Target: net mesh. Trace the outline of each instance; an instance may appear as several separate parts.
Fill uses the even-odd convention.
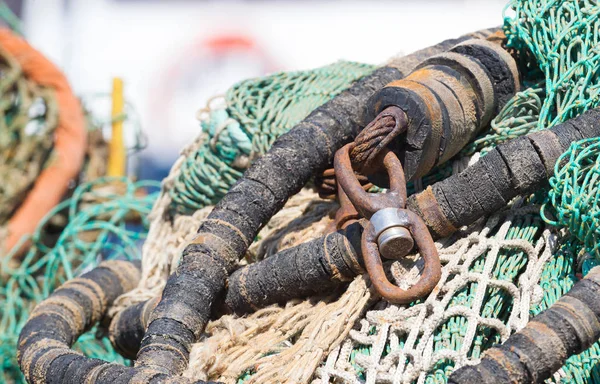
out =
[[[429,298],[405,308],[387,304],[374,296],[365,277],[358,277],[348,288],[330,296],[290,302],[284,307],[270,307],[242,319],[226,316],[209,324],[207,337],[193,347],[188,376],[235,382],[333,381],[378,383],[399,382],[443,383],[456,366],[477,361],[483,351],[521,327],[534,315],[552,304],[577,281],[585,237],[571,237],[540,220],[539,206],[549,201],[543,190],[539,195],[515,202],[511,208],[438,244],[444,264],[444,279]],[[149,232],[142,251],[143,271],[139,288],[119,299],[113,313],[133,303],[159,295],[183,248],[213,204],[222,196],[256,155],[264,152],[274,139],[315,108],[372,70],[372,66],[340,63],[314,71],[270,76],[237,84],[226,94],[224,108],[212,105],[201,114],[204,134],[188,146],[176,162],[148,216]],[[592,1],[567,1],[513,0],[508,4],[505,21],[510,46],[521,52],[526,89],[515,96],[494,120],[489,130],[481,134],[451,165],[434,171],[428,180],[436,180],[460,169],[503,141],[561,122],[597,105],[598,73],[598,5]],[[305,190],[268,224],[247,256],[249,262],[321,234],[335,205],[320,201],[315,195]],[[553,379],[557,382],[597,383],[599,347],[597,343],[581,355],[572,357]],[[417,275],[419,262],[413,269],[394,262],[390,267],[399,284]],[[590,161],[597,161],[597,154],[589,154]],[[582,173],[592,176],[593,166]],[[564,192],[554,188],[557,197]]]
[[[590,138],[572,144],[569,150],[562,155],[557,162],[554,175],[550,180],[551,189],[549,193],[549,205],[553,208],[550,213],[555,219],[546,217],[546,210],[541,211],[546,221],[554,225],[567,228],[584,246],[586,251],[592,257],[585,259],[584,272],[595,266],[600,258],[600,246],[598,242],[600,233],[599,206],[597,190],[598,180],[600,173],[600,163],[598,155],[600,151],[600,138]]]
[[[290,129],[315,109],[345,89],[353,82],[370,73],[375,67],[371,65],[343,61],[310,71],[282,72],[260,78],[243,81],[230,88],[225,96],[226,109],[208,106],[199,112],[206,137],[202,144],[182,162],[180,175],[175,179],[173,188],[169,192],[172,203],[172,209],[178,213],[189,214],[207,205],[215,204],[223,197],[253,159],[257,156],[266,152],[276,138]]]
[[[123,178],[102,178],[77,186],[71,198],[64,201],[47,214],[32,236],[22,240],[31,244],[20,263],[15,263],[11,253],[3,257],[0,275],[0,358],[2,364],[0,382],[10,383],[23,381],[16,359],[16,349],[18,336],[34,305],[48,296],[57,286],[74,277],[105,259],[115,258],[140,259],[139,242],[144,240],[148,225],[147,218],[157,194],[146,194],[146,188],[156,183],[139,182],[135,183]],[[97,339],[93,330],[79,339],[76,348],[91,356],[124,362],[113,350],[107,339]]]
[[[553,254],[556,238],[545,226],[538,214],[539,206],[518,201],[508,210],[490,218],[482,229],[472,227],[455,241],[438,247],[443,266],[441,280],[434,292],[422,302],[408,307],[388,304],[382,301],[361,320],[360,328],[351,331],[348,337],[318,372],[319,383],[328,382],[333,378],[343,378],[353,382],[381,383],[404,382],[435,383],[444,382],[455,367],[464,365],[479,358],[484,350],[507,339],[512,332],[523,327],[529,319],[529,309],[541,301],[541,288],[537,285],[545,264]],[[396,273],[398,283],[405,285],[419,275],[399,266],[400,273]]]

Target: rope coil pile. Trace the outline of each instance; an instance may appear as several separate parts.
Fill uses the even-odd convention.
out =
[[[4,253],[10,251],[23,237],[32,234],[37,224],[63,197],[71,184],[78,176],[84,161],[86,146],[86,126],[83,111],[79,102],[73,93],[63,73],[40,53],[31,47],[25,40],[6,29],[0,29],[0,45],[6,56],[12,57],[13,69],[18,65],[19,69],[2,75],[23,77],[45,92],[48,103],[48,132],[38,131],[42,136],[22,135],[12,139],[23,139],[18,148],[28,148],[23,144],[32,140],[45,140],[40,147],[40,158],[34,161],[27,180],[15,191],[23,195],[18,202],[18,207],[9,205],[12,214],[7,224],[0,223],[3,227],[4,237],[0,250]],[[18,101],[24,109],[19,111],[21,117],[12,122],[16,126],[26,123],[22,119],[29,120],[28,101],[24,98]],[[19,162],[10,164],[18,169],[27,169],[26,158],[14,157],[12,161]],[[11,154],[5,152],[4,156],[11,158]],[[12,80],[6,80],[5,85],[9,85]],[[29,151],[36,152],[30,146]],[[9,121],[12,116],[5,116]],[[4,145],[11,145],[5,140]]]
[[[0,90],[4,96],[3,108],[0,118],[1,131],[0,146],[2,154],[0,168],[3,180],[11,180],[10,184],[6,182],[0,186],[0,226],[5,226],[16,209],[23,201],[28,191],[41,171],[51,152],[53,144],[48,138],[52,137],[57,125],[58,112],[56,102],[50,90],[42,88],[29,79],[23,76],[21,67],[11,55],[2,50],[0,51],[2,79]]]

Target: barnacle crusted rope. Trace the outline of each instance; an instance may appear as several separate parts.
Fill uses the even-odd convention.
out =
[[[409,56],[406,62],[399,60],[395,62],[393,66],[385,67],[378,69],[376,74],[360,81],[354,85],[351,91],[345,93],[343,98],[334,101],[326,107],[317,113],[313,113],[313,118],[314,124],[321,124],[326,133],[333,135],[329,140],[335,140],[335,146],[339,146],[339,141],[347,140],[345,135],[350,135],[353,130],[360,124],[360,117],[361,113],[353,113],[348,117],[345,111],[347,102],[358,100],[361,104],[360,109],[364,108],[364,104],[368,96],[370,91],[377,88],[390,81],[391,79],[401,77],[403,73],[411,70],[413,63],[419,62],[423,58],[425,58],[439,51],[456,44],[457,40],[452,40],[441,43],[437,46],[418,52],[412,56]],[[157,204],[162,204],[163,209],[164,209],[162,213],[170,213],[168,210],[168,204],[164,204],[167,199],[163,199],[164,201],[159,200]],[[288,185],[284,183],[280,183],[282,188],[286,190],[290,188],[296,188],[300,185]],[[149,328],[147,335],[149,341],[154,340],[158,341],[158,339],[152,337],[152,333]],[[164,240],[165,236],[157,238],[162,242],[160,249],[164,249]],[[303,170],[303,174],[306,174],[300,182],[304,183],[304,177],[308,177],[310,172]],[[169,223],[161,227],[167,231],[171,230]],[[167,260],[162,266],[169,268],[171,260]],[[307,121],[303,127],[305,129],[309,128],[311,123]],[[319,161],[328,161],[320,158],[324,157],[321,152],[319,155]],[[161,276],[164,280],[164,270],[158,272]],[[326,143],[322,143],[320,144],[334,145],[332,142],[326,141]],[[330,115],[324,114],[322,113],[328,111],[330,107]],[[168,370],[177,368],[176,367],[169,365]],[[481,36],[486,36],[490,33],[486,31]],[[157,286],[160,288],[162,285],[159,280]],[[336,116],[337,121],[331,118],[331,116]],[[213,215],[219,210],[214,208]],[[302,130],[296,132],[296,136],[300,132],[305,132]],[[160,221],[164,220],[164,216],[159,218]],[[144,347],[142,347],[141,356],[144,351]],[[253,221],[261,218],[258,217],[253,219]],[[240,244],[231,244],[237,247]],[[137,362],[143,364],[143,362],[140,362],[140,357]],[[328,150],[331,155],[333,150]],[[260,165],[255,168],[260,170]],[[289,193],[282,190],[281,193]],[[464,36],[463,40],[469,38]],[[334,114],[334,108],[336,108],[336,112]],[[310,129],[315,129],[314,125]],[[156,308],[160,310],[160,305]],[[152,323],[151,321],[150,328],[152,328]],[[398,70],[402,67],[402,71]],[[173,169],[177,169],[177,165]],[[149,346],[153,344],[145,344]],[[167,365],[163,366],[167,369]],[[310,148],[314,150],[313,146]],[[357,106],[353,104],[355,108]],[[311,141],[313,138],[311,135]],[[281,166],[285,166],[283,163]]]

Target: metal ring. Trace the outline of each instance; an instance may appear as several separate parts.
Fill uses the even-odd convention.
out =
[[[441,266],[437,249],[425,224],[419,216],[408,210],[400,209],[398,215],[403,224],[411,233],[413,237],[425,264],[421,277],[415,285],[405,290],[391,283],[386,276],[378,249],[377,238],[373,225],[369,223],[362,236],[361,245],[365,265],[373,285],[379,294],[388,301],[395,304],[407,304],[424,297],[432,291],[441,278]]]

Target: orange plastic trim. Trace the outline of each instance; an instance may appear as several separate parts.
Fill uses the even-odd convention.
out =
[[[36,180],[34,186],[8,223],[8,235],[3,248],[7,251],[12,249],[24,235],[32,234],[40,221],[53,207],[59,203],[67,191],[70,182],[78,176],[83,163],[87,139],[85,121],[81,105],[73,93],[63,73],[39,52],[32,47],[22,38],[17,36],[7,29],[0,29],[0,46],[17,60],[27,78],[40,85],[54,90],[58,106],[58,123],[54,137],[53,157],[51,163],[47,164]],[[11,182],[7,180],[2,182]]]

